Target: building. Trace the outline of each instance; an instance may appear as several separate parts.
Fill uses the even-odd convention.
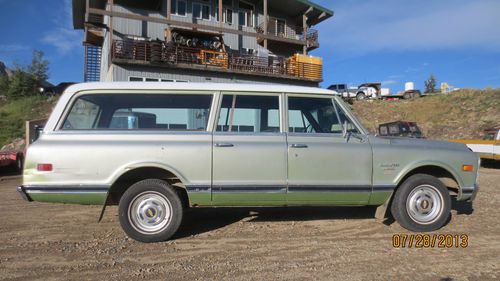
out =
[[[73,0],[73,19],[74,29],[84,29],[85,61],[85,81],[120,81],[235,82],[272,83],[317,86],[322,80],[322,59],[307,56],[308,52],[319,47],[318,31],[311,27],[333,16],[333,12],[307,0],[92,0]]]

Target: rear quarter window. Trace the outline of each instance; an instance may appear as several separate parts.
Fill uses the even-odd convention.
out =
[[[202,131],[206,130],[212,98],[212,95],[194,94],[96,94],[78,97],[74,103],[61,128],[63,130],[160,130],[183,131]]]

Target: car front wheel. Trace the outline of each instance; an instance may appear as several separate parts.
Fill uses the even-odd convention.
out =
[[[136,183],[126,190],[119,202],[119,217],[120,223],[123,229],[128,236],[140,242],[158,242],[167,240],[173,236],[181,224],[183,213],[182,205],[178,195],[168,183],[162,180],[154,179],[147,179]]]
[[[451,202],[449,193],[446,187],[440,180],[432,176],[423,174],[415,174],[404,181],[395,193],[391,207],[391,213],[400,225],[409,230],[417,232],[425,232],[437,230],[445,224],[450,216]]]

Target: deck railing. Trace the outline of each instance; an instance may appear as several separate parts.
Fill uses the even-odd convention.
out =
[[[244,54],[233,52],[229,53],[199,48],[187,47],[169,44],[162,41],[132,40],[114,40],[112,46],[112,59],[130,63],[148,63],[156,65],[180,65],[187,67],[199,68],[204,66],[213,70],[228,71],[266,76],[276,76],[288,78],[304,79],[314,81],[322,81],[321,65],[318,72],[313,76],[309,75],[308,71],[295,71],[297,68],[302,69],[307,69],[319,66],[306,63],[297,63],[291,64],[287,58],[278,56],[260,56]]]
[[[267,34],[276,37],[304,41],[304,36],[303,27],[286,24],[285,20],[281,20],[276,18],[270,17],[268,23]],[[312,46],[316,47],[319,46],[318,37],[318,31],[314,29],[308,29],[305,35],[306,37],[308,46]],[[264,33],[264,23],[260,23],[256,29],[258,33]]]

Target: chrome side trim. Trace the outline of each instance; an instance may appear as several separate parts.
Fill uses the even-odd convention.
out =
[[[216,186],[211,190],[215,193],[286,193],[286,186],[284,185],[242,185],[227,185],[222,186]]]
[[[185,186],[188,193],[192,193],[196,192],[203,193],[210,193],[211,191],[211,186],[209,185],[187,185]]]
[[[391,192],[395,190],[396,186],[397,185],[374,185],[372,191],[375,192]]]
[[[108,186],[59,186],[61,187],[53,186],[22,186],[27,194],[38,194],[42,193],[49,194],[79,194],[100,193],[107,193],[110,187]]]
[[[284,185],[217,185],[212,188],[208,185],[187,185],[186,190],[190,193],[198,192],[205,193],[211,192],[216,193],[226,192],[233,193],[274,193],[297,192],[339,192],[343,193],[358,192],[364,193],[365,192],[391,192],[395,189],[396,185],[382,185],[378,186],[362,185],[351,185],[353,186],[346,185],[291,185],[287,187]]]
[[[298,185],[294,186],[289,186],[288,189],[289,192],[335,192],[348,193],[355,192],[368,193],[372,191],[372,187],[368,185],[362,185],[356,186],[358,185],[347,186],[343,185],[339,186],[331,185]]]

